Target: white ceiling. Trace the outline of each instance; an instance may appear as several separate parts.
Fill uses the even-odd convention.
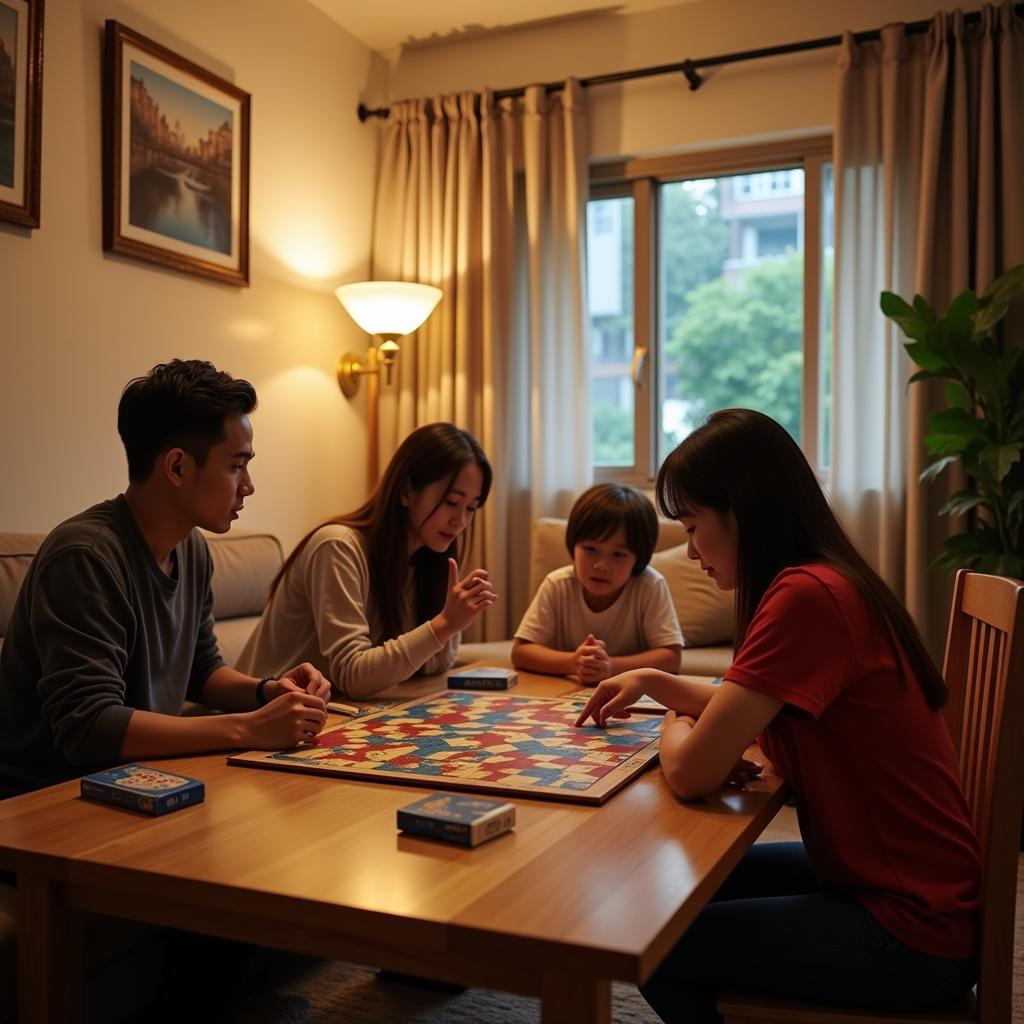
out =
[[[517,0],[514,4],[492,0],[379,0],[309,0],[312,4],[373,50],[386,52],[411,43],[420,44],[479,35],[485,32],[546,20],[601,13],[620,14],[666,6],[681,0],[620,0],[612,3],[583,0]]]

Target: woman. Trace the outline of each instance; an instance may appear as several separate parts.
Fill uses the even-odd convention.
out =
[[[375,493],[359,509],[327,521],[309,533],[292,552],[272,584],[270,601],[238,662],[261,674],[275,674],[279,667],[295,664],[292,653],[298,650],[330,680],[335,693],[363,700],[421,671],[428,674],[446,671],[455,661],[460,635],[497,597],[485,570],[476,568],[459,581],[457,555],[461,560],[466,528],[489,495],[492,469],[478,443],[466,432],[448,423],[435,423],[418,428],[404,440],[392,458]]]
[[[948,693],[907,612],[847,539],[799,448],[778,423],[758,413],[739,409],[717,412],[670,455],[657,477],[658,506],[686,527],[690,554],[723,590],[736,590],[736,656],[720,687],[645,669],[602,682],[581,714],[603,725],[646,692],[669,707],[659,752],[666,779],[683,799],[695,799],[758,769],[741,758],[754,737],[795,794],[803,843],[755,845],[643,990],[663,1021],[717,1022],[716,993],[724,986],[877,1008],[922,1006],[954,999],[973,985],[980,864],[952,744],[939,710]]]

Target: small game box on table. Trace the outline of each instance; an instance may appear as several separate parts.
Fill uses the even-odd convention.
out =
[[[516,670],[491,666],[448,673],[447,684],[449,689],[480,690],[506,690],[516,685],[518,681]]]
[[[84,776],[81,780],[81,794],[83,798],[108,803],[155,816],[164,814],[203,802],[205,797],[205,784],[200,780],[170,773],[137,764],[125,766]]]
[[[398,828],[404,832],[473,847],[511,830],[515,823],[515,806],[510,803],[459,794],[434,794],[399,809],[397,813]]]

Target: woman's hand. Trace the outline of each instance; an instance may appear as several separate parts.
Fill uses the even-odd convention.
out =
[[[497,599],[497,594],[484,569],[473,569],[461,582],[458,577],[459,568],[454,558],[448,558],[449,574],[448,591],[444,607],[439,617],[442,621],[441,630],[447,634],[444,643],[452,633],[464,631],[481,612],[493,605]]]
[[[605,727],[610,718],[631,718],[628,708],[644,693],[643,676],[640,672],[628,672],[606,679],[599,684],[584,707],[575,723],[577,727],[583,726],[589,716],[598,727]]]
[[[279,679],[269,682],[265,688],[269,700],[287,692],[304,692],[320,698],[324,701],[330,700],[331,688],[329,681],[311,664],[307,662],[298,665],[281,675]]]
[[[742,787],[748,782],[762,775],[764,768],[763,764],[741,757],[731,771],[726,781],[729,784]]]

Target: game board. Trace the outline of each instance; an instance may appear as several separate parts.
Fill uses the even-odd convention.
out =
[[[644,694],[639,697],[637,701],[627,709],[631,712],[646,714],[664,715],[667,709],[664,705],[657,701],[649,695]],[[581,689],[573,688],[559,695],[564,699],[574,702],[581,708],[586,704],[593,692],[592,688]]]
[[[565,699],[491,693],[444,691],[328,728],[311,744],[280,752],[251,752],[229,756],[228,764],[331,774],[387,782],[532,796],[595,804],[602,802],[656,759],[661,719],[648,717],[618,722],[608,728],[574,727],[581,705]]]

